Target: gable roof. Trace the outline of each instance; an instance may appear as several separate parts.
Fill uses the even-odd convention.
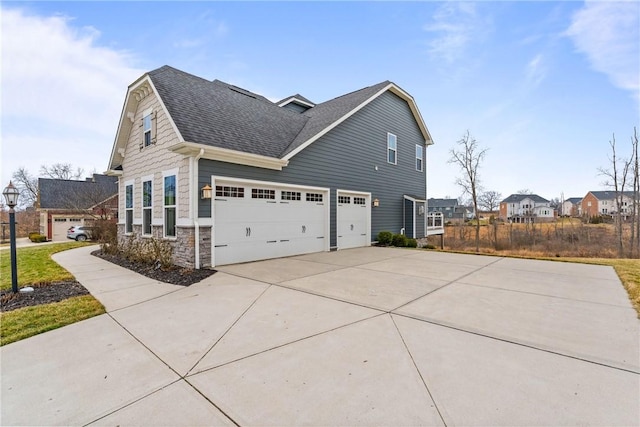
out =
[[[428,206],[431,207],[454,207],[458,206],[458,200],[456,199],[447,199],[429,198],[428,201]]]
[[[569,202],[573,204],[576,204],[582,201],[582,198],[580,197],[573,197],[565,200],[565,202]]]
[[[286,161],[380,95],[388,90],[399,96],[407,102],[427,144],[433,144],[432,139],[412,97],[391,82],[387,81],[361,89],[316,105],[300,95],[294,95],[279,102],[285,104],[297,100],[309,103],[311,107],[301,113],[284,108],[260,95],[218,80],[210,81],[167,66],[163,66],[144,75],[129,87],[111,157],[109,169],[114,171],[121,163],[123,157],[121,152],[127,141],[126,135],[131,126],[124,118],[127,110],[132,110],[136,101],[132,97],[142,88],[146,91],[155,91],[174,126],[180,143],[170,149],[178,152],[191,153],[199,146],[209,147],[279,160],[281,165],[286,165]]]
[[[614,200],[616,195],[615,191],[590,191],[589,193],[593,195],[596,199],[601,200]],[[624,190],[623,195],[629,197],[633,197],[633,192],[631,191],[625,191]]]
[[[275,103],[281,107],[286,105],[292,102],[304,105],[308,107],[312,107],[316,105],[314,103],[305,97],[299,94],[295,94],[295,95],[290,96],[283,99]]]
[[[536,203],[549,203],[549,201],[535,194],[513,194],[500,202],[503,203],[513,203],[520,202],[525,199],[528,198],[532,200]]]
[[[118,177],[95,174],[83,181],[79,180],[70,180],[38,178],[39,204],[40,209],[89,209],[102,202],[116,195],[118,191]]]

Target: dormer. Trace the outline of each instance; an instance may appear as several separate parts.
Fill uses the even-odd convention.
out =
[[[285,98],[277,103],[278,106],[286,108],[298,113],[302,113],[315,106],[315,104],[306,98],[299,94],[297,94],[292,96]]]

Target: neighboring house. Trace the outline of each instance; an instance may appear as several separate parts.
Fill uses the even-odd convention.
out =
[[[615,191],[589,191],[582,200],[581,203],[582,215],[589,218],[597,216],[617,214],[617,205],[615,195]],[[621,215],[625,221],[633,210],[633,191],[625,191],[622,195]]]
[[[293,95],[275,103],[258,94],[217,80],[209,81],[164,65],[142,76],[128,88],[107,173],[119,177],[120,205],[119,236],[155,237],[171,242],[175,264],[198,268],[307,253],[371,245],[379,231],[404,232],[411,237],[442,233],[442,227],[428,229],[426,213],[426,149],[433,141],[413,98],[394,83],[387,81],[317,104],[300,95]]]
[[[443,221],[466,221],[474,218],[474,214],[473,207],[459,205],[457,199],[446,199],[428,198],[428,212],[441,212],[443,216]]]
[[[79,180],[70,180],[39,178],[38,183],[38,210],[40,214],[40,233],[46,236],[48,240],[57,241],[66,241],[66,232],[73,225],[83,225],[88,221],[99,219],[116,219],[118,211],[118,181],[117,177],[95,174],[83,181]]]
[[[546,222],[552,221],[555,217],[554,210],[550,205],[550,201],[534,194],[513,194],[500,202],[500,218],[505,221],[517,223]]]
[[[565,200],[562,204],[562,216],[569,217],[580,217],[582,211],[581,204],[582,198],[578,197],[573,197]]]

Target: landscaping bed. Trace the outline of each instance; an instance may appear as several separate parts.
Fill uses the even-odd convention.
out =
[[[164,269],[154,265],[139,263],[135,263],[116,255],[105,254],[100,249],[91,253],[95,256],[155,280],[171,284],[183,286],[188,286],[198,282],[214,274],[217,270],[205,269],[191,269],[174,266]]]
[[[64,281],[51,283],[30,285],[34,290],[33,292],[23,293],[14,293],[9,289],[0,290],[0,312],[6,312],[21,308],[58,302],[62,301],[68,298],[89,294],[88,290],[75,280]]]

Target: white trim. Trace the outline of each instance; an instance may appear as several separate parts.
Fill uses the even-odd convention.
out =
[[[431,145],[434,143],[432,138],[421,115],[413,97],[391,82],[389,84],[355,108],[337,120],[289,153],[282,159],[289,160],[303,150],[356,113],[382,94],[387,91],[389,91],[402,98],[407,102],[425,139],[425,145]]]
[[[280,171],[289,164],[288,160],[286,160],[228,149],[219,147],[208,146],[191,142],[182,142],[168,148],[167,150],[187,156],[197,156],[201,149],[205,151],[201,157],[210,160],[214,160],[229,163],[238,164]]]
[[[397,135],[389,132],[387,132],[387,146],[386,155],[387,159],[386,159],[388,164],[397,165],[398,163],[398,139]],[[395,154],[394,155],[394,162],[389,161],[389,154],[390,150],[393,150]],[[395,148],[391,148],[390,145],[390,138],[392,135],[395,140]]]
[[[129,235],[133,233],[133,226],[135,219],[134,220],[135,198],[135,179],[124,181],[123,194],[124,215],[123,217],[125,228],[125,234]],[[132,195],[131,200],[132,204],[131,208],[127,208],[127,189],[128,185],[132,187]],[[126,218],[128,209],[130,210],[132,219],[132,227],[131,232],[127,230]]]
[[[357,191],[340,189],[336,189],[336,230],[336,247],[339,251],[340,249],[338,242],[339,212],[338,207],[338,199],[341,193],[352,195],[361,196],[365,197],[368,201],[367,218],[366,216],[367,226],[367,235],[366,239],[367,243],[367,246],[370,246],[372,241],[371,234],[372,220],[371,222],[372,212],[372,193],[368,192]]]
[[[291,96],[291,97],[285,99],[277,105],[280,107],[283,107],[293,102],[298,103],[298,104],[310,107],[314,107],[316,105],[314,104],[300,99],[295,96]]]

